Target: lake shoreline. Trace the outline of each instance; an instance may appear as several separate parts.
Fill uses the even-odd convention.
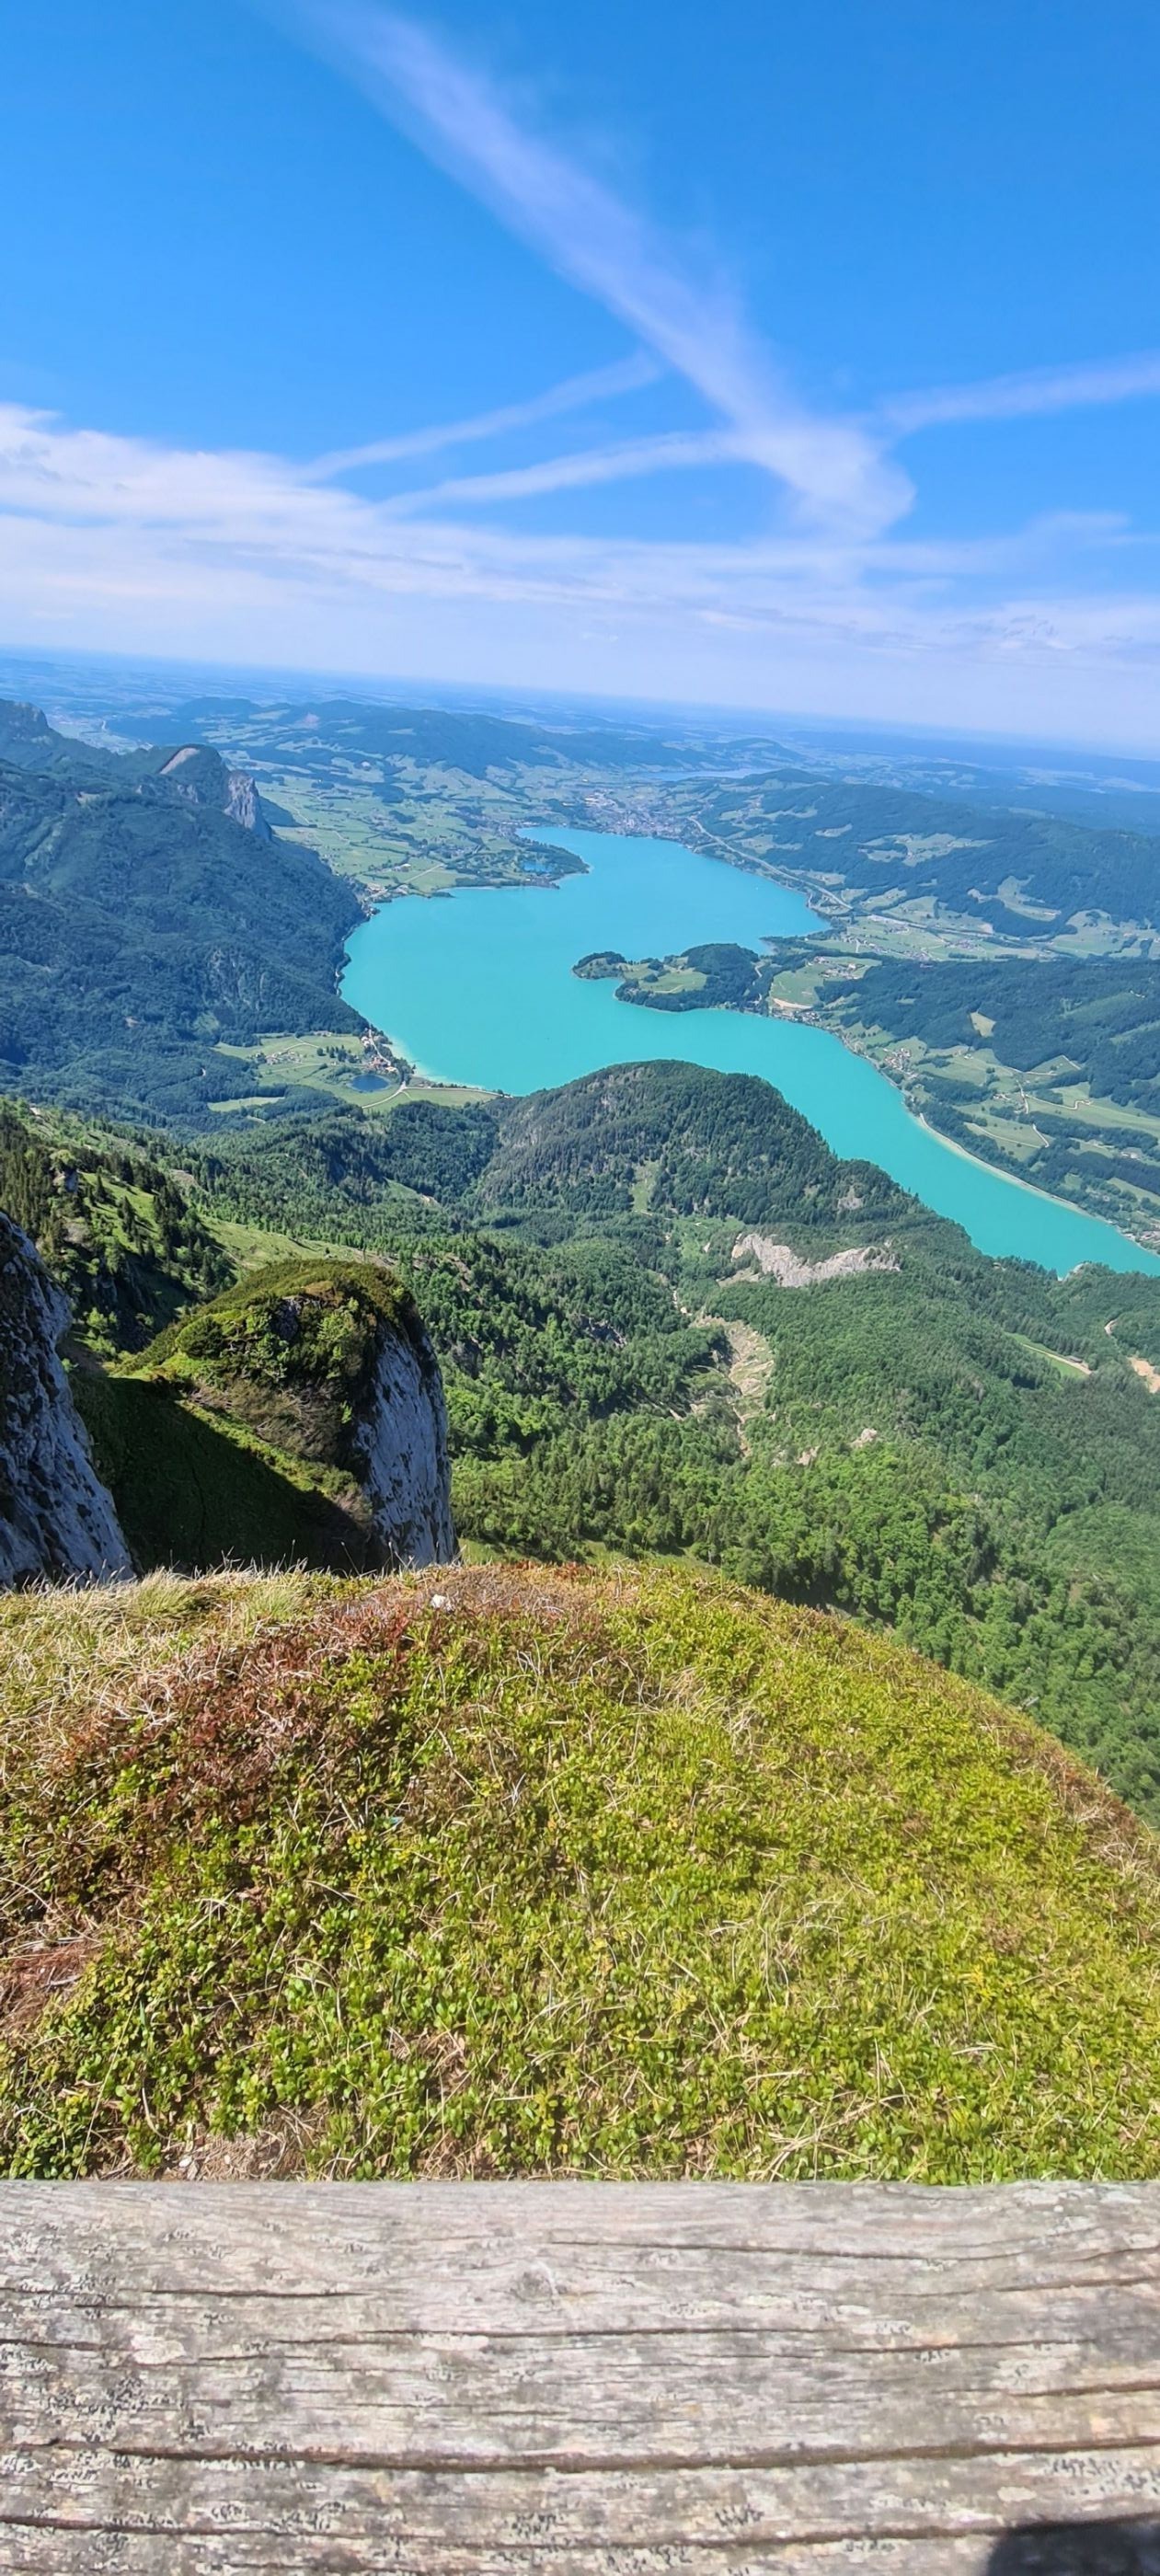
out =
[[[607,1065],[645,1060],[682,1061],[763,1079],[814,1125],[839,1158],[873,1163],[935,1213],[961,1225],[977,1249],[994,1257],[1025,1259],[1062,1276],[1084,1264],[1160,1274],[1160,1258],[1118,1227],[977,1156],[912,1110],[891,1077],[834,1030],[801,1019],[721,1008],[663,1012],[615,999],[607,981],[576,978],[576,959],[600,950],[638,959],[678,954],[695,944],[720,941],[760,949],[767,940],[825,935],[831,926],[794,890],[674,841],[540,825],[528,837],[559,844],[579,865],[554,884],[555,904],[529,906],[518,902],[529,886],[461,889],[438,906],[402,897],[351,934],[342,986],[344,996],[428,1082],[518,1096],[555,1089]]]

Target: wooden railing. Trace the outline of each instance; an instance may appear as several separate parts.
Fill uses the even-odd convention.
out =
[[[0,2189],[0,2340],[5,2454],[0,2482],[0,2567],[30,2576],[297,2576],[300,2570],[399,2576],[726,2576],[1081,2576],[1160,2576],[1160,2187],[1021,2186],[966,2192],[851,2186],[588,2185],[3,2185]]]

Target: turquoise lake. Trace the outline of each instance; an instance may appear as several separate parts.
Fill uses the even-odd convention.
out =
[[[895,1086],[829,1032],[801,1024],[717,1010],[670,1014],[616,1001],[613,983],[579,980],[570,970],[584,953],[611,948],[630,958],[672,954],[705,939],[732,940],[755,949],[766,936],[803,935],[824,926],[796,892],[671,843],[582,830],[538,834],[582,859],[586,871],[551,885],[459,891],[447,897],[406,897],[387,904],[351,936],[342,987],[345,998],[433,1079],[520,1094],[565,1083],[606,1064],[665,1058],[764,1077],[818,1128],[837,1155],[874,1161],[933,1210],[960,1223],[982,1252],[1030,1259],[1063,1274],[1084,1261],[1160,1274],[1160,1260],[1109,1225],[1015,1182],[941,1140],[909,1112]]]

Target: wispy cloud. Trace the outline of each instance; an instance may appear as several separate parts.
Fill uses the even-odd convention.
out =
[[[737,439],[729,432],[675,432],[562,454],[529,465],[476,476],[457,477],[393,496],[385,506],[392,514],[411,514],[454,505],[475,505],[539,496],[669,471],[737,461]]]
[[[11,635],[50,633],[127,650],[188,652],[346,668],[436,670],[587,686],[867,712],[907,707],[945,720],[1042,723],[1045,670],[1058,723],[1071,688],[1077,730],[1093,731],[1102,681],[1109,734],[1126,734],[1131,708],[1152,703],[1160,654],[1160,596],[1106,586],[1069,594],[1059,581],[1061,551],[1091,551],[1120,532],[1105,521],[1035,522],[1015,539],[957,546],[890,538],[853,543],[820,529],[737,545],[525,535],[444,515],[415,521],[341,487],[312,482],[279,456],[175,449],[82,429],[12,406],[0,408],[0,627]]]
[[[792,495],[800,518],[855,540],[880,534],[905,515],[914,497],[911,482],[890,452],[899,439],[936,426],[1016,418],[1160,393],[1160,353],[1016,373],[972,383],[905,391],[861,417],[822,414],[799,401],[743,313],[734,290],[683,244],[671,238],[543,128],[526,98],[515,99],[414,20],[381,0],[256,0],[305,41],[341,66],[387,116],[556,270],[633,330],[658,364],[684,377],[726,425],[714,461],[756,463]],[[399,498],[400,512],[454,503],[476,506],[708,461],[711,447],[675,436],[617,443],[492,475],[451,480]],[[313,473],[333,476],[359,465],[415,458],[472,437],[528,425],[643,380],[634,372],[651,361],[640,352],[618,368],[576,380],[526,404],[443,429],[423,430],[320,460]]]
[[[897,436],[931,427],[962,422],[985,422],[1056,413],[1077,408],[1115,404],[1136,398],[1160,395],[1160,352],[1147,352],[1114,360],[1025,371],[959,385],[918,390],[892,397],[882,406],[881,421]]]
[[[384,112],[568,280],[596,299],[694,388],[734,431],[740,452],[778,479],[807,513],[868,530],[888,525],[906,510],[912,496],[908,478],[883,455],[880,440],[860,422],[818,416],[794,397],[723,279],[706,274],[686,249],[663,234],[574,154],[539,132],[526,110],[518,111],[489,76],[470,67],[413,20],[370,0],[269,0],[278,16],[348,71]]]
[[[515,432],[621,396],[655,382],[663,371],[657,361],[641,350],[623,361],[569,378],[537,396],[450,423],[436,425],[323,455],[303,470],[305,479],[323,481],[361,468],[407,460]]]

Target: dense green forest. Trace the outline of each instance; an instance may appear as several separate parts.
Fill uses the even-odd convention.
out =
[[[901,1039],[913,1037],[938,1050],[981,1043],[975,1015],[991,1024],[986,1041],[1001,1061],[1025,1071],[1050,1064],[1056,1085],[1082,1080],[1100,1097],[1160,1114],[1160,962],[1140,958],[1076,959],[1043,959],[1029,967],[1015,960],[959,959],[952,963],[874,962],[855,983],[846,977],[819,987],[819,1000]],[[1057,1057],[1068,1062],[1055,1070]]]
[[[268,1119],[189,1143],[186,1155],[218,1205],[239,1221],[277,1227],[293,1203],[299,1229],[325,1235],[344,1227],[354,1241],[381,1217],[384,1192],[395,1196],[394,1221],[422,1229],[432,1221],[426,1199],[469,1219],[571,1233],[576,1217],[645,1215],[738,1217],[754,1224],[784,1219],[817,1235],[858,1242],[883,1225],[924,1229],[938,1222],[875,1166],[834,1157],[810,1123],[760,1078],[660,1062],[603,1069],[553,1091],[454,1109],[426,1100],[403,1101],[384,1121],[351,1110]]]
[[[836,1159],[814,1127],[763,1080],[673,1063],[647,1063],[603,1069],[563,1088],[504,1103],[498,1114],[498,1147],[474,1186],[474,1203],[482,1210],[559,1207],[572,1215],[654,1210],[674,1215],[736,1217],[755,1224],[784,1218],[814,1231],[844,1227],[857,1238],[876,1226],[924,1218],[919,1206],[873,1165]]]

